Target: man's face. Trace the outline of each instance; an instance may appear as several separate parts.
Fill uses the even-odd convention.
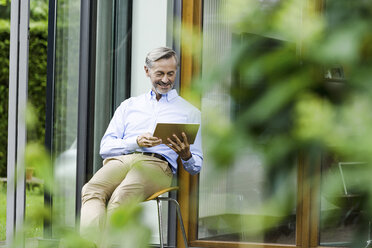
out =
[[[173,57],[166,59],[161,59],[159,60],[154,62],[152,68],[148,68],[147,66],[144,67],[146,74],[150,79],[153,87],[153,90],[158,94],[165,94],[171,90],[173,88],[176,76],[177,66],[176,59]]]

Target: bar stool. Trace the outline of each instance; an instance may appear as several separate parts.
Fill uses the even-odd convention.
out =
[[[187,248],[188,248],[187,240],[185,231],[181,214],[180,207],[179,203],[176,200],[169,197],[162,197],[161,195],[168,192],[179,189],[179,187],[175,186],[173,187],[169,187],[159,191],[155,193],[146,199],[145,201],[155,200],[157,201],[158,219],[159,228],[160,248],[164,248],[163,233],[162,217],[161,210],[161,203],[162,201],[166,201],[174,203],[180,224],[181,229],[185,246]]]

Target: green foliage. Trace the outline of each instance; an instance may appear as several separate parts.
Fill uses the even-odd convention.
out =
[[[42,215],[44,206],[43,201],[44,195],[37,192],[37,193],[26,189],[26,202],[27,200],[26,209],[26,219],[27,231],[26,233],[27,237],[33,237],[42,236],[43,218],[40,218],[40,215]],[[0,239],[1,241],[5,240],[6,236],[6,209],[7,205],[6,202],[6,184],[1,183],[0,186]]]
[[[235,0],[230,2],[225,12],[230,21],[230,27],[239,37],[234,41],[232,53],[221,65],[216,65],[200,86],[200,91],[209,92],[213,87],[213,82],[224,82],[225,90],[230,92],[230,97],[235,105],[232,123],[221,122],[218,118],[212,120],[206,130],[212,130],[214,137],[205,136],[216,164],[223,167],[233,164],[233,160],[244,151],[253,150],[262,155],[265,161],[266,180],[272,183],[268,190],[274,199],[280,195],[286,200],[286,195],[295,193],[289,188],[287,192],[278,190],[296,165],[294,159],[303,153],[312,166],[309,173],[312,175],[315,165],[319,165],[317,158],[325,154],[332,154],[346,161],[362,161],[370,165],[361,171],[354,171],[353,177],[360,175],[358,192],[366,197],[362,207],[366,214],[367,219],[372,217],[372,190],[367,175],[372,175],[372,118],[370,109],[372,105],[372,31],[370,27],[372,22],[372,1],[356,1],[334,0],[326,1],[325,13],[319,14],[301,1],[272,1],[266,5],[264,1],[246,0]],[[337,194],[334,184],[330,183],[322,188],[323,192]],[[334,75],[330,79],[328,75],[336,70],[343,70],[344,76]],[[225,77],[232,72],[233,76],[232,83]],[[213,132],[219,125],[221,130]]]
[[[46,22],[48,18],[48,8],[49,10],[48,4],[48,0],[31,0],[30,3],[30,18],[31,22],[34,21],[38,22],[42,21]],[[9,20],[10,20],[10,16],[11,2],[10,0],[4,0],[0,1],[0,19]]]
[[[115,247],[126,248],[128,247],[145,248],[149,246],[150,236],[151,233],[148,227],[143,224],[143,210],[139,202],[133,201],[115,210],[108,218],[104,231],[92,230],[85,230],[84,239],[76,230],[63,230],[61,239],[58,247],[69,248],[79,247],[83,248],[104,247]]]
[[[137,201],[133,201],[115,210],[111,216],[109,221],[107,232],[103,239],[110,244],[119,244],[119,247],[125,248],[126,247],[131,247],[144,248],[148,247],[151,231],[143,224],[142,217],[142,208]]]
[[[6,183],[1,182],[0,187],[0,240],[5,240],[6,236],[6,208],[7,204],[6,197]]]
[[[25,151],[25,162],[26,168],[31,168],[35,170],[35,174],[44,181],[44,188],[47,192],[51,192],[53,184],[53,177],[51,161],[50,156],[43,145],[37,142],[28,142]]]
[[[36,127],[32,133],[30,131],[28,138],[29,141],[37,141],[43,144],[45,135],[45,116],[46,94],[46,79],[47,57],[47,27],[44,23],[40,23],[37,25],[31,25],[30,28],[29,59],[29,81],[28,96],[30,104],[34,106],[37,119],[35,125]]]
[[[34,106],[36,114],[35,123],[35,127],[32,132],[28,132],[28,141],[36,141],[42,144],[44,143],[45,127],[45,109],[46,99],[45,95],[46,85],[47,44],[47,27],[46,23],[34,23],[30,28],[29,57],[29,85],[28,92],[29,102]],[[9,29],[9,22],[0,19],[0,95],[1,99],[0,108],[0,128],[1,132],[0,139],[0,176],[2,177],[6,176],[7,152],[7,132],[8,128],[7,124],[8,120],[8,95],[9,73],[9,40],[10,36]]]
[[[40,0],[34,1],[36,0],[31,0],[30,3],[30,19],[33,21],[46,21],[48,18],[48,0]]]
[[[0,136],[0,176],[2,177],[6,176],[7,155],[7,151],[8,115],[8,89],[9,79],[8,81],[9,75],[9,39],[10,35],[9,30],[9,25],[6,21],[1,21],[0,30],[0,95],[1,99],[0,106],[0,129],[2,133]]]

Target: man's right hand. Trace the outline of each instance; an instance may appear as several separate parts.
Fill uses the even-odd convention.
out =
[[[144,133],[146,134],[139,135],[137,138],[137,144],[141,147],[151,147],[159,145],[162,143],[162,140],[156,137],[155,137],[150,133]]]

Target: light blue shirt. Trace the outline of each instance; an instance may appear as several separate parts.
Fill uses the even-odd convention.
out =
[[[144,147],[139,147],[137,143],[137,136],[148,132],[153,133],[157,123],[201,123],[201,115],[200,111],[178,95],[176,90],[174,89],[161,97],[157,102],[155,93],[152,91],[137,97],[132,97],[122,102],[120,106],[117,108],[101,141],[100,150],[100,154],[103,159],[120,155],[132,153],[136,151],[141,152],[148,152],[160,154],[171,164],[174,175],[177,170],[177,162],[178,154],[164,144],[148,148]],[[201,170],[203,159],[201,136],[201,129],[200,127],[193,145],[189,145],[192,156],[188,161],[182,160],[185,170],[192,174],[196,174]]]

